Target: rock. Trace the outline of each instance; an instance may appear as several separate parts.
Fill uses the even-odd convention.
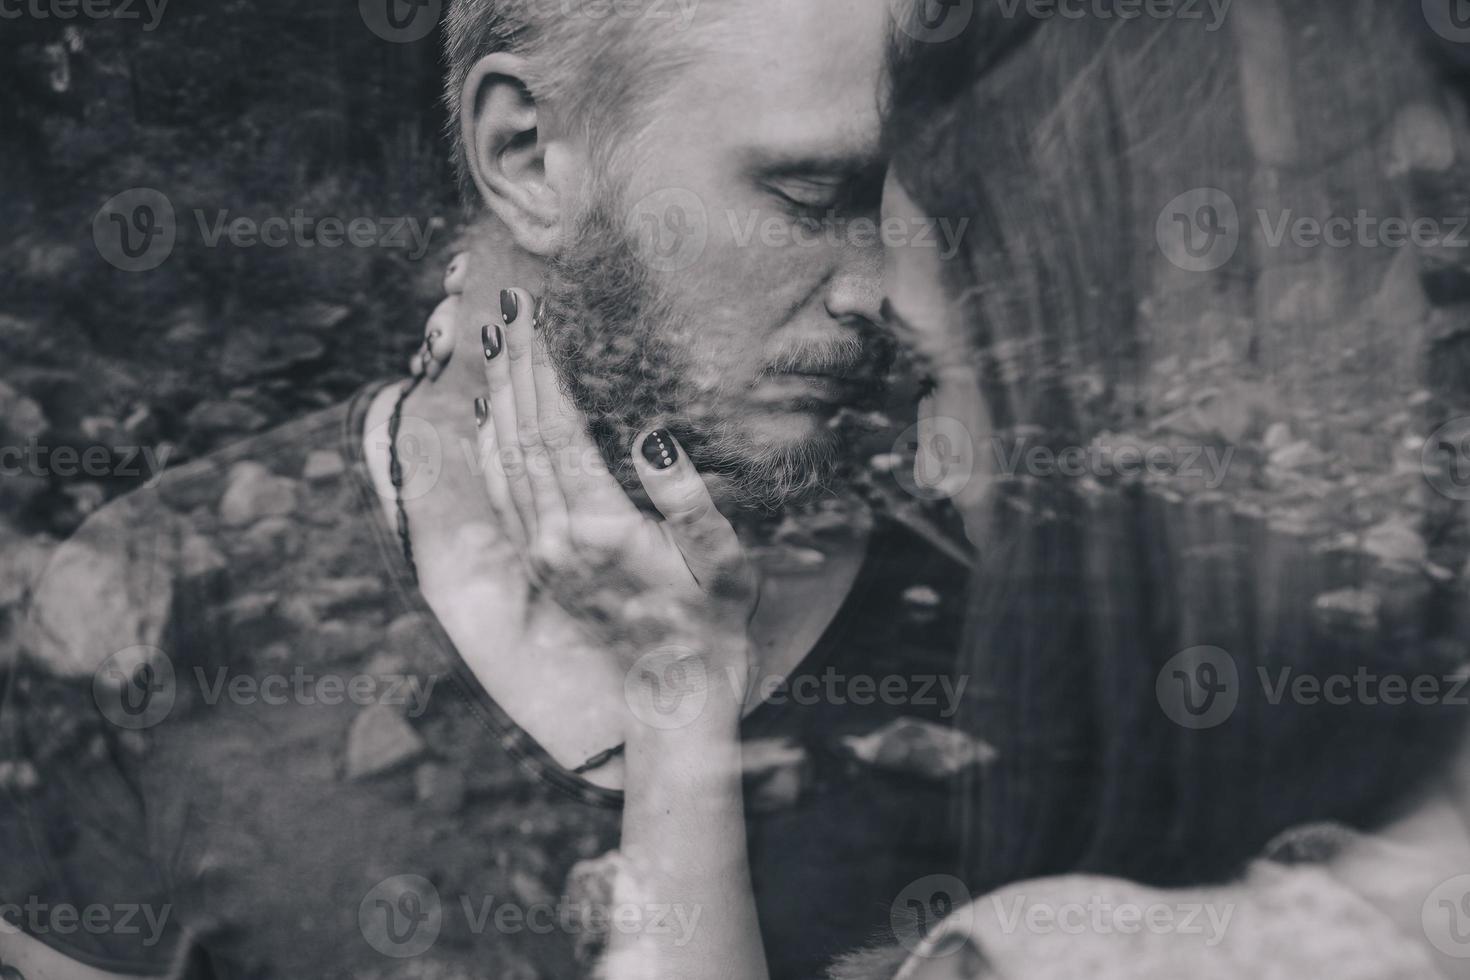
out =
[[[368,654],[379,641],[380,631],[365,622],[352,622],[331,621],[322,624],[317,628],[314,637],[316,648],[314,652],[317,658],[325,662],[351,661]]]
[[[856,758],[881,769],[914,774],[933,779],[946,778],[972,765],[983,765],[996,758],[996,750],[987,743],[951,728],[914,718],[901,718],[868,735],[844,737],[842,742]]]
[[[0,760],[0,791],[8,791],[23,794],[34,790],[39,784],[39,778],[36,768],[32,762],[24,759],[16,760]]]
[[[466,787],[463,775],[458,769],[432,762],[427,762],[418,766],[415,772],[415,792],[418,802],[431,812],[441,815],[453,815],[461,809],[466,796]]]
[[[298,486],[296,481],[275,475],[264,465],[254,462],[241,462],[231,468],[228,479],[228,487],[220,503],[220,518],[229,526],[241,527],[266,517],[291,515],[298,506]]]
[[[329,480],[337,477],[344,473],[346,469],[345,461],[339,453],[328,450],[315,450],[309,454],[304,467],[302,477],[309,482],[316,482]]]
[[[226,558],[207,537],[193,532],[186,534],[180,550],[179,565],[182,576],[187,580],[199,580],[209,578],[223,571],[227,566]]]
[[[394,619],[389,625],[386,632],[386,638],[390,646],[395,648],[406,647],[423,642],[431,626],[426,616],[419,613],[405,613]]]
[[[1272,452],[1269,461],[1272,466],[1290,470],[1297,469],[1307,469],[1324,465],[1328,461],[1328,457],[1309,442],[1300,439]]]
[[[231,628],[242,630],[264,622],[269,619],[276,607],[279,597],[276,592],[251,593],[240,596],[227,604],[224,609],[225,618]]]
[[[1344,275],[1336,264],[1324,259],[1316,259],[1302,264],[1270,267],[1263,270],[1258,279],[1257,294],[1263,311],[1271,323],[1283,325],[1289,329],[1301,329],[1334,321],[1342,315],[1348,292],[1345,288]]]
[[[20,632],[29,651],[61,676],[88,676],[113,653],[132,646],[162,647],[174,598],[174,576],[167,566],[169,554],[138,553],[132,514],[104,510],[66,542],[57,548],[39,583]],[[171,530],[161,518],[148,530],[164,542],[171,540]],[[86,615],[79,615],[79,605],[84,602]]]
[[[1425,562],[1428,557],[1428,548],[1423,538],[1407,519],[1396,516],[1368,530],[1363,537],[1362,547],[1365,552],[1388,564],[1413,564]]]
[[[165,471],[166,475],[158,484],[157,491],[163,500],[172,508],[181,513],[189,513],[201,508],[212,509],[220,500],[222,482],[217,467],[212,463],[200,461],[175,469]]]
[[[115,443],[120,425],[117,420],[104,416],[87,416],[78,422],[78,427],[83,436],[90,442],[94,444],[105,445]]]
[[[71,501],[78,513],[84,516],[91,514],[101,507],[106,501],[106,493],[99,484],[91,482],[75,482],[63,486],[62,491]]]
[[[264,570],[295,554],[300,541],[299,529],[294,521],[285,517],[267,517],[257,522],[246,531],[242,538],[243,555]]]
[[[432,625],[426,617],[416,613],[408,613],[395,618],[386,629],[386,643],[389,649],[403,659],[408,669],[428,675],[442,673],[444,667],[432,637]]]
[[[589,965],[596,961],[605,947],[607,918],[614,901],[616,881],[623,868],[623,860],[619,851],[613,850],[599,857],[577,862],[569,872],[563,891],[567,905],[576,917],[576,928],[572,929],[576,960],[583,965]]]
[[[361,607],[378,605],[383,595],[383,585],[379,579],[368,576],[327,579],[317,584],[313,594],[313,600],[318,610],[329,616],[338,616]]]
[[[743,742],[742,747],[742,762],[747,804],[756,812],[768,812],[791,807],[798,801],[809,777],[810,763],[806,749],[786,739],[760,739]]]
[[[899,453],[884,453],[870,457],[869,466],[875,473],[886,474],[898,471],[904,464],[904,459]]]
[[[1381,600],[1375,593],[1353,589],[1342,589],[1318,595],[1314,601],[1314,611],[1319,623],[1326,628],[1343,628],[1357,631],[1374,632],[1378,629]]]
[[[1293,440],[1290,427],[1286,423],[1278,422],[1271,425],[1264,434],[1263,445],[1271,453],[1282,449],[1291,444]]]
[[[0,380],[0,434],[10,441],[23,441],[40,437],[49,427],[49,423],[39,404],[34,400],[22,394],[10,385]]]
[[[524,908],[535,906],[554,906],[557,897],[537,878],[521,869],[515,869],[510,876],[510,889],[517,902]]]
[[[314,301],[303,304],[292,312],[292,320],[309,330],[320,331],[330,331],[340,326],[352,315],[352,308],[345,305]]]
[[[132,439],[142,441],[150,441],[157,438],[159,427],[158,418],[147,405],[135,405],[132,411],[120,422],[122,430]]]
[[[1388,267],[1377,291],[1367,304],[1367,315],[1377,323],[1392,328],[1407,329],[1423,321],[1429,315],[1430,297],[1421,275],[1420,258],[1417,249],[1404,249]]]
[[[384,704],[372,704],[363,708],[354,719],[349,730],[346,752],[346,774],[349,779],[360,780],[389,772],[421,757],[427,749],[426,743],[402,717],[394,707]]]
[[[1453,131],[1449,120],[1437,107],[1424,103],[1415,103],[1401,109],[1392,123],[1384,174],[1391,178],[1401,177],[1413,171],[1443,172],[1453,166],[1456,157]]]
[[[935,589],[927,585],[915,585],[905,590],[902,596],[905,603],[923,609],[933,609],[938,607],[941,601],[941,596]]]
[[[34,537],[17,534],[0,524],[0,552],[6,557],[0,563],[0,611],[21,604],[38,581],[56,545],[55,541],[46,537]]]
[[[264,428],[270,421],[263,413],[243,403],[232,401],[205,401],[196,405],[186,416],[185,424],[189,432],[200,440],[213,443],[227,437],[234,437],[256,432]]]
[[[319,362],[326,354],[326,346],[321,339],[305,332],[256,330],[232,332],[221,357],[221,372],[228,381],[238,382],[285,372],[303,366]]]

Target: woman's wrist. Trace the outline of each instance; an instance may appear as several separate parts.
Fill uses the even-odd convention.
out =
[[[693,740],[703,743],[725,740],[737,741],[746,698],[749,677],[747,648],[715,658],[688,658],[661,661],[655,656],[645,658],[630,671],[625,691],[629,710],[626,740],[631,748],[636,743],[662,752]]]

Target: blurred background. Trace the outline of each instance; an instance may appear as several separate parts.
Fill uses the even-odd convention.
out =
[[[212,0],[175,5],[126,0],[75,6],[29,1],[9,5],[0,26],[0,256],[0,445],[104,448],[115,464],[68,476],[25,472],[0,478],[0,600],[18,587],[29,550],[70,532],[92,509],[146,477],[117,457],[120,446],[151,446],[175,463],[347,396],[369,378],[402,371],[438,296],[460,212],[444,145],[437,1],[403,8],[413,17],[400,24],[374,23],[356,4],[258,0]],[[139,200],[173,208],[174,239],[149,238],[145,273],[93,237],[110,201],[125,207]],[[232,233],[239,218],[277,237]]]

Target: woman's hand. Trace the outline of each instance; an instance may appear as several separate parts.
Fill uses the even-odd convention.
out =
[[[639,511],[610,472],[581,415],[563,393],[537,328],[535,298],[522,289],[507,289],[501,294],[502,322],[485,325],[481,338],[488,396],[475,403],[485,487],[500,522],[524,556],[533,583],[553,596],[619,658],[635,715],[647,722],[633,698],[660,711],[671,696],[729,694],[737,710],[743,704],[749,669],[747,632],[758,597],[757,579],[729,522],[718,512],[703,481],[675,438],[664,429],[646,433],[634,444],[633,464],[647,495],[664,519],[660,521]]]
[[[455,255],[447,267],[444,282],[446,297],[430,316],[425,328],[425,339],[411,360],[410,371],[413,376],[426,375],[430,382],[437,380],[452,357],[457,337],[461,298],[468,278],[470,254],[464,251]]]

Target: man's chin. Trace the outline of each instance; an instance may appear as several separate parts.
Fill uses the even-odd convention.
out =
[[[726,438],[702,445],[697,462],[707,464],[706,475],[715,477],[714,483],[724,502],[746,509],[770,511],[800,505],[818,495],[831,492],[838,459],[842,451],[843,437],[833,425],[832,411],[789,410],[749,412],[740,421],[738,428],[725,428]]]
[[[826,455],[836,451],[839,437],[833,425],[837,412],[831,405],[817,402],[806,404],[795,401],[757,413],[752,413],[742,421],[743,434],[752,445],[767,447],[787,454],[809,452]]]

